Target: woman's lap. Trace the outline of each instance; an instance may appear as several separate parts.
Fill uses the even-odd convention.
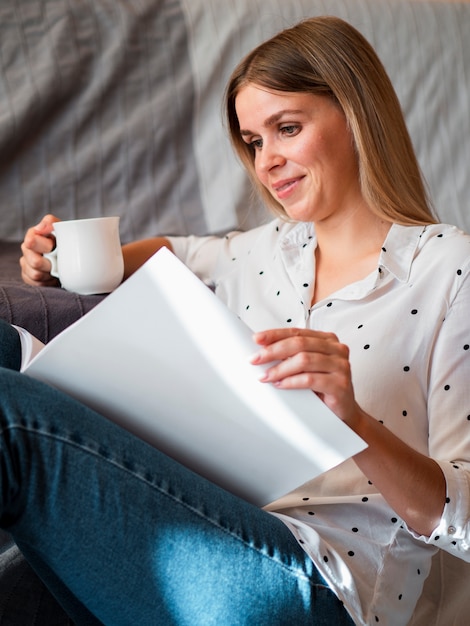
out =
[[[61,393],[16,372],[1,369],[0,374],[0,396],[2,485],[1,524],[12,533],[21,549],[77,623],[92,623],[88,609],[106,624],[176,624],[180,625],[305,624],[351,624],[340,604],[317,573],[315,568],[282,521],[209,483],[151,447]]]

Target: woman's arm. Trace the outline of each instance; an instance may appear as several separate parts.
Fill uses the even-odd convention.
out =
[[[439,465],[432,459],[414,450],[397,437],[382,424],[362,410],[355,401],[349,362],[349,349],[332,334],[302,329],[276,329],[255,334],[254,338],[261,348],[251,361],[255,364],[266,364],[274,361],[278,362],[267,370],[263,380],[284,389],[309,388],[316,392],[333,412],[354,430],[369,445],[353,458],[361,470],[382,494],[392,508],[416,533],[429,536],[438,524],[445,504],[446,490],[445,478]]]
[[[355,462],[361,470],[378,489],[396,513],[419,535],[430,536],[439,523],[444,508],[446,493],[446,484],[444,475],[440,467],[433,459],[418,452],[410,447],[379,422],[359,409],[354,425],[349,424],[368,444],[368,448],[354,457]]]
[[[162,247],[166,247],[170,250],[172,250],[169,240],[164,237],[156,237],[154,238],[140,240],[123,245],[122,249],[124,261],[124,280],[130,276],[133,273],[156,252]]]

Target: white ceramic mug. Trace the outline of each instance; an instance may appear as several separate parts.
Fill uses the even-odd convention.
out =
[[[54,233],[56,240],[56,247],[52,252],[44,255],[52,262],[51,274],[59,279],[64,289],[84,295],[108,293],[114,290],[121,282],[123,277],[124,266],[119,231],[119,216],[95,218],[61,221],[54,223]]]

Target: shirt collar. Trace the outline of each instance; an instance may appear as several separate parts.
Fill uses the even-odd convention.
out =
[[[426,228],[425,226],[407,226],[392,224],[383,245],[379,260],[379,267],[386,269],[400,281],[405,282],[409,279],[412,263],[416,255],[422,235]],[[310,242],[316,247],[315,229],[313,223],[297,223],[292,225],[280,242],[281,248],[285,251],[301,250],[306,247],[306,242]]]
[[[288,222],[283,222],[281,228],[281,233],[280,246],[283,251],[292,251],[298,249],[304,249],[306,243],[310,242],[314,243],[316,248],[316,240],[315,229],[313,223],[307,222],[298,222],[294,223]]]
[[[412,264],[418,249],[422,235],[426,228],[425,226],[406,226],[393,224],[388,233],[383,245],[379,260],[379,267],[383,267],[395,276],[400,282],[407,282],[409,278]]]

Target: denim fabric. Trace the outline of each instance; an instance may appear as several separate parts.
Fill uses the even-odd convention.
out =
[[[19,547],[77,624],[212,626],[334,624],[353,624],[346,612],[282,521],[217,487],[65,395],[20,373],[0,368],[0,525],[12,533]]]
[[[12,540],[10,535],[0,530],[0,625],[5,626],[72,626],[72,622],[38,576],[36,574]],[[17,331],[4,321],[0,319],[0,366],[15,370],[19,370],[21,362],[21,344]]]
[[[3,320],[0,320],[0,366],[18,371],[21,366],[21,342],[17,330]]]

